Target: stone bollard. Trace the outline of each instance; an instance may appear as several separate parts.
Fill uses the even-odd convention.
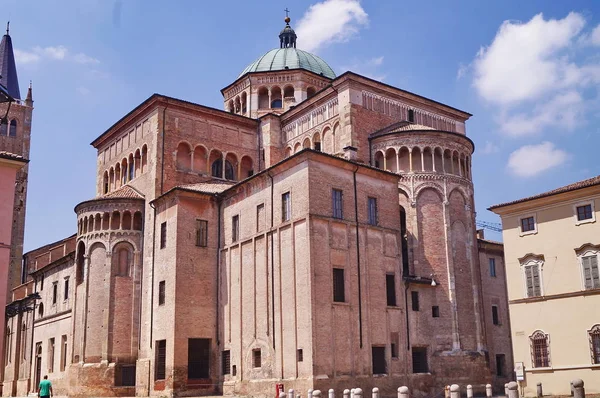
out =
[[[507,382],[504,386],[505,393],[505,397],[508,397],[508,384]]]
[[[409,390],[407,386],[403,386],[398,388],[398,398],[409,398]]]
[[[472,385],[467,385],[467,398],[473,398],[473,389]]]
[[[460,389],[459,385],[455,384],[454,384],[450,386],[450,397],[453,398],[460,398]]]
[[[542,384],[543,383],[539,382],[537,384],[537,397],[539,398],[543,397],[543,393]]]
[[[518,385],[516,382],[512,382],[508,383],[508,398],[519,398]]]
[[[363,394],[363,393],[362,389],[358,388],[357,387],[354,391],[354,394],[355,398],[362,398]]]
[[[486,384],[486,398],[491,398],[493,395],[492,389],[492,385],[490,384]]]
[[[450,398],[450,385],[446,385],[444,389],[444,397],[446,398]]]
[[[353,387],[350,391],[350,398],[355,398],[355,390]]]
[[[313,391],[313,389],[309,389],[307,393],[307,398],[312,398],[313,396],[314,389]]]
[[[372,398],[379,398],[379,389],[376,387],[372,389]]]
[[[334,389],[329,389],[328,392],[328,398],[335,398],[335,394]]]
[[[583,380],[579,379],[576,379],[572,381],[574,395],[574,398],[585,398],[585,393],[584,384]]]
[[[285,392],[283,391],[282,390],[279,394],[279,398],[286,398],[287,396]]]
[[[315,398],[321,398],[321,391],[319,390],[314,390],[312,393],[312,397]]]
[[[350,391],[349,389],[345,389],[343,392],[343,398],[350,398]]]
[[[295,397],[295,393],[294,389],[289,389],[288,393],[288,397],[290,398],[294,398]]]

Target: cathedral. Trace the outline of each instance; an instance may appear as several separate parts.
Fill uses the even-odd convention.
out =
[[[308,389],[380,388],[383,394],[393,395],[399,386],[408,385],[415,396],[439,395],[447,384],[493,385],[499,392],[513,375],[502,244],[485,239],[476,229],[472,167],[473,142],[466,135],[467,112],[349,71],[339,75],[321,58],[300,49],[301,43],[287,18],[278,38],[279,45],[250,63],[233,82],[222,89],[224,111],[156,93],[124,115],[90,144],[97,150],[96,196],[74,206],[77,220],[73,235],[21,255],[27,168],[20,175],[12,258],[2,361],[2,396],[24,396],[34,392],[44,374],[52,380],[56,396],[183,396],[208,395],[273,396],[276,383],[304,395]],[[33,105],[31,87],[25,102],[20,100],[9,32],[0,45],[2,69],[9,68],[15,101],[10,109],[9,130],[0,130],[0,150],[11,145],[28,159]]]

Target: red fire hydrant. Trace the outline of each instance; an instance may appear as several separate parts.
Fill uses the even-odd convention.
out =
[[[275,398],[279,398],[280,393],[284,392],[284,385],[282,383],[278,383],[275,385],[276,389],[276,393]]]

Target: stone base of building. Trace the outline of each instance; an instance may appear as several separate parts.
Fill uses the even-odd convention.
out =
[[[10,397],[15,396],[15,395],[17,388],[17,382],[13,381],[4,381],[1,386],[1,390],[3,398],[4,397]]]
[[[100,363],[86,363],[74,364],[69,367],[67,379],[69,380],[68,385],[68,393],[69,397],[82,397],[97,396],[116,397],[133,396],[137,393],[135,386],[123,387],[115,386],[115,371],[116,367],[114,363],[102,362]]]

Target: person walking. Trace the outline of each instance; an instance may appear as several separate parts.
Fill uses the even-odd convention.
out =
[[[38,397],[41,398],[48,398],[53,396],[52,384],[51,383],[48,379],[48,375],[45,375],[39,385],[38,390]]]

